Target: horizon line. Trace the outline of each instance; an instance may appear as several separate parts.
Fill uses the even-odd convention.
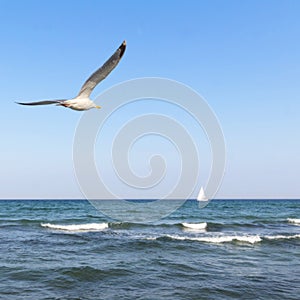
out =
[[[146,198],[140,199],[142,198],[133,198],[117,199],[113,198],[109,199],[96,199],[74,198],[0,198],[0,201],[31,201],[29,200],[36,201],[63,201],[67,200],[72,201],[105,201],[126,200],[152,201],[165,200],[170,200],[168,201],[178,200],[183,201],[194,200],[199,201],[195,198],[183,199],[179,198],[169,199],[162,199]],[[277,198],[263,197],[261,198],[213,198],[208,200],[208,201],[231,200],[300,200],[300,197],[296,198]]]

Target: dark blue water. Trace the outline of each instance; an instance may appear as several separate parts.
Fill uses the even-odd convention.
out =
[[[185,205],[168,217],[151,224],[124,223],[111,220],[100,213],[88,201],[0,201],[0,299],[299,299],[300,291],[300,201],[267,200],[261,201],[214,200],[205,209],[199,209],[196,201],[187,201]]]

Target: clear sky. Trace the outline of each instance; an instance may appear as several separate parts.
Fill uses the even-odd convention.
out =
[[[0,0],[0,35],[1,39],[0,72],[1,97],[0,128],[1,147],[0,198],[82,198],[75,178],[72,160],[72,148],[74,132],[82,113],[56,107],[27,107],[15,105],[14,101],[68,98],[75,96],[85,79],[108,58],[123,40],[127,40],[127,50],[118,68],[95,89],[93,96],[122,81],[142,77],[161,77],[173,79],[188,85],[203,96],[217,115],[225,136],[227,152],[226,171],[222,185],[217,195],[218,198],[300,198],[300,83],[300,2],[295,0],[279,1],[274,0],[256,1],[155,1],[27,1]],[[136,151],[144,151],[137,145]]]

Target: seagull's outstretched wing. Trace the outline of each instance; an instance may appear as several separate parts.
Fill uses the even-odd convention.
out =
[[[76,98],[89,98],[90,95],[93,90],[99,82],[100,82],[107,77],[110,73],[117,65],[121,59],[125,51],[126,47],[126,41],[123,41],[123,42],[120,46],[110,58],[96,71],[88,78],[81,88],[80,92],[79,93]]]
[[[45,101],[31,102],[26,103],[20,102],[16,102],[17,104],[24,105],[44,105],[55,104],[59,104],[64,101],[66,100],[43,100]]]

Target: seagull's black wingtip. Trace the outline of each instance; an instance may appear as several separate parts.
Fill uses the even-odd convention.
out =
[[[120,52],[120,59],[122,57],[125,51],[126,47],[126,40],[124,40],[120,46],[119,48]]]

